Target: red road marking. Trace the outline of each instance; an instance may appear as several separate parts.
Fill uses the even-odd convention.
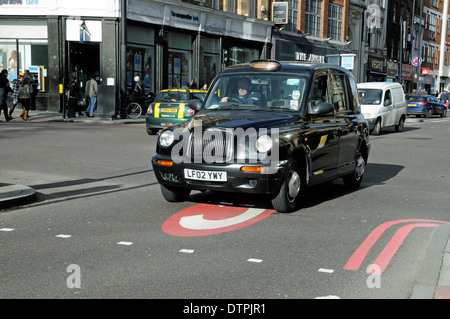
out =
[[[434,224],[419,223],[415,224],[411,224],[401,227],[392,238],[382,251],[377,258],[372,264],[377,265],[379,266],[380,275],[384,271],[388,264],[403,242],[404,240],[411,230],[417,227],[435,227],[438,225]]]
[[[242,207],[221,206],[206,204],[198,204],[183,210],[173,215],[165,221],[162,227],[163,231],[170,235],[182,237],[195,237],[212,235],[227,232],[246,227],[256,223],[266,218],[275,212],[275,210],[270,210]]]
[[[416,225],[414,224],[405,226],[398,230],[391,240],[381,253],[373,264],[380,266],[380,271],[383,271],[406,237],[410,230],[416,227],[434,227],[441,223],[445,223],[450,224],[450,222],[445,221],[441,221],[418,219],[406,219],[402,220],[397,220],[384,223],[377,227],[363,242],[356,250],[343,268],[346,270],[358,270],[366,256],[371,248],[388,228],[394,225],[402,223],[419,223],[417,222],[438,223],[436,224],[420,224]]]

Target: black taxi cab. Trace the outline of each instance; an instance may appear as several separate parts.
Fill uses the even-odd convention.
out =
[[[169,202],[186,201],[192,190],[259,194],[270,199],[273,208],[279,212],[292,212],[298,208],[305,188],[341,177],[345,185],[356,188],[361,184],[368,160],[370,147],[368,124],[361,113],[356,82],[352,74],[344,68],[330,64],[313,64],[306,62],[280,62],[272,60],[258,60],[250,63],[231,66],[221,71],[212,84],[204,101],[192,100],[189,105],[196,113],[189,121],[166,128],[160,134],[152,164],[164,198]]]

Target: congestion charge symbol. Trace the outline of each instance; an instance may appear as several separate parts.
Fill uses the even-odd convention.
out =
[[[165,221],[162,227],[163,231],[170,235],[182,237],[192,237],[207,236],[232,231],[252,225],[268,217],[273,214],[276,210],[241,207],[223,206],[207,204],[198,204],[187,208],[173,215]]]

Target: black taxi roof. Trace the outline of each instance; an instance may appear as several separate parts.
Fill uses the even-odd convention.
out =
[[[302,61],[287,61],[265,60],[254,60],[256,61],[229,66],[222,70],[223,74],[229,73],[240,72],[265,72],[263,71],[272,72],[281,72],[310,74],[315,72],[321,69],[332,69],[339,70],[347,74],[351,75],[352,73],[347,69],[335,64],[326,63],[322,63]],[[270,62],[277,63],[281,66],[275,70],[265,70],[262,68],[256,69],[252,68],[252,64],[259,62]]]

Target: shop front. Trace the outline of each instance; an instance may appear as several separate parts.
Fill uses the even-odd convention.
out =
[[[354,68],[354,53],[344,45],[340,44],[335,41],[331,44],[328,40],[303,36],[297,36],[291,33],[275,30],[273,36],[273,58],[280,61],[304,61],[320,63],[329,63],[343,66],[351,70]]]
[[[8,77],[10,81],[16,79],[18,74],[26,70],[30,71],[32,77],[38,89],[37,104],[31,107],[40,109],[43,108],[42,98],[48,90],[48,84],[46,80],[46,76],[48,68],[48,36],[47,23],[46,19],[4,19],[0,20],[0,69],[8,69]]]
[[[158,93],[161,89],[186,87],[193,83],[199,88],[205,84],[209,85],[222,68],[229,65],[252,61],[261,57],[266,57],[270,43],[271,30],[273,23],[269,21],[252,19],[242,16],[228,13],[201,6],[177,6],[157,1],[151,2],[136,1],[130,0],[128,4],[127,13],[127,49],[130,66],[127,75],[127,85],[130,89],[134,84],[134,76],[138,75],[145,85],[147,91]]]
[[[103,0],[79,3],[75,2],[59,1],[42,0],[38,1],[7,1],[1,5],[0,18],[0,68],[9,69],[9,81],[15,79],[18,73],[29,70],[37,84],[39,91],[36,98],[36,110],[61,111],[63,102],[64,85],[68,83],[71,76],[77,78],[82,92],[89,75],[95,76],[101,85],[106,78],[112,83],[117,83],[117,74],[118,53],[117,37],[119,10],[119,0]],[[83,95],[80,103],[85,103]]]

